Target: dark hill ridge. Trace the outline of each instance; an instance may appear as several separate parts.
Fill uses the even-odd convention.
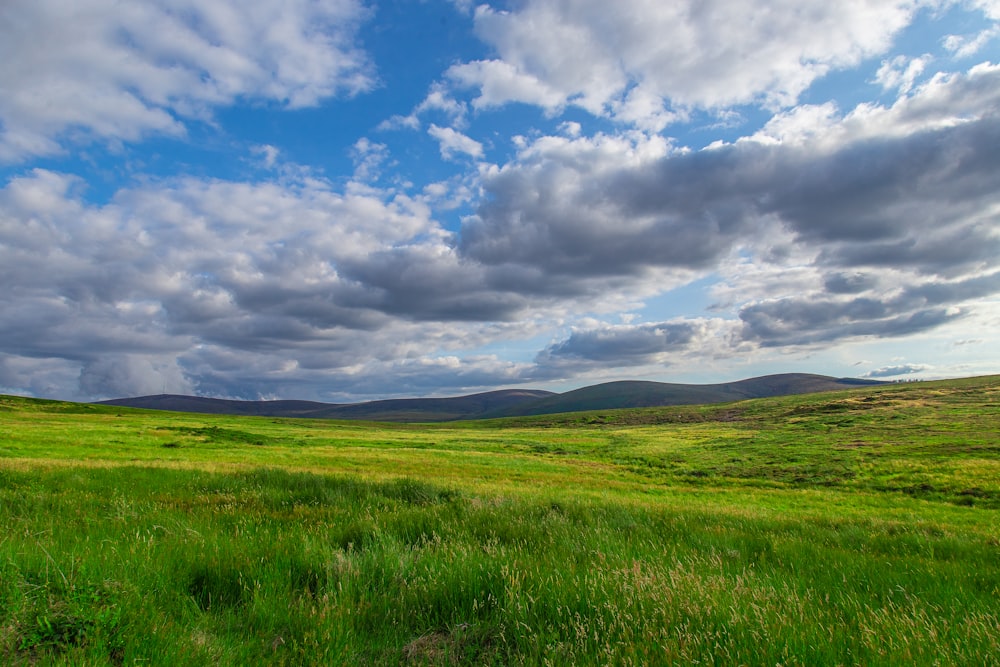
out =
[[[444,398],[392,399],[353,404],[338,405],[318,411],[309,416],[332,419],[354,419],[376,421],[415,422],[424,421],[448,421],[479,418],[488,413],[513,409],[522,404],[529,403],[554,395],[552,392],[537,390],[501,390],[459,397]]]
[[[840,379],[820,375],[795,373],[772,375],[725,383],[702,385],[664,383],[644,381],[619,381],[590,386],[545,398],[535,402],[518,405],[505,411],[487,415],[491,417],[537,415],[579,411],[721,403],[755,398],[842,390],[859,386],[883,384],[877,381],[844,378]]]
[[[101,401],[98,404],[126,407],[181,412],[212,414],[224,414],[250,416],[308,417],[314,412],[340,406],[328,403],[293,400],[251,401],[206,398],[194,396],[166,394]]]
[[[105,405],[185,412],[260,416],[406,422],[434,422],[476,418],[488,412],[509,409],[522,402],[529,402],[553,395],[549,391],[516,389],[495,391],[459,397],[442,398],[393,399],[351,404],[334,404],[318,402],[286,400],[266,401],[244,401],[173,395],[161,395],[116,399],[98,402]]]
[[[458,397],[394,399],[351,404],[334,404],[290,400],[268,401],[241,401],[172,395],[162,395],[101,401],[106,405],[198,413],[405,422],[434,422],[514,416],[525,416],[590,410],[718,403],[773,396],[843,390],[857,386],[883,384],[878,381],[829,377],[810,374],[778,374],[719,384],[699,385],[635,381],[612,382],[586,387],[561,394],[539,390],[501,390]]]

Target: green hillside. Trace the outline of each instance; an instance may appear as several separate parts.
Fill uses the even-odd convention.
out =
[[[680,664],[815,665],[997,665],[1000,651],[1000,376],[940,382],[891,385],[716,404],[600,411],[442,424],[396,424],[171,413],[0,396],[0,665],[340,665],[639,665]]]

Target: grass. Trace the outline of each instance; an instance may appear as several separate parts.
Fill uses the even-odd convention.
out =
[[[436,665],[865,664],[1000,665],[1000,378],[991,377],[702,406],[586,413],[442,425],[396,425],[159,413],[0,396],[0,657],[3,665],[189,665],[306,664]]]

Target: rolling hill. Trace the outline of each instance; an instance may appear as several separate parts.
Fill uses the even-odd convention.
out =
[[[843,390],[857,386],[882,384],[876,381],[829,377],[820,375],[795,373],[764,376],[726,383],[700,385],[634,381],[621,381],[599,384],[547,397],[531,403],[524,403],[486,416],[494,417],[526,416],[580,411],[721,403],[756,398]]]
[[[546,390],[501,390],[458,397],[397,399],[374,401],[352,404],[333,404],[317,402],[286,400],[262,401],[243,401],[175,395],[158,395],[102,401],[98,404],[126,407],[196,413],[266,416],[272,417],[337,419],[400,422],[438,422],[477,418],[488,413],[508,410],[523,402],[530,402],[553,395]]]
[[[701,385],[635,381],[619,381],[590,386],[559,394],[540,390],[501,390],[458,397],[395,399],[349,404],[335,404],[289,400],[265,401],[243,401],[176,395],[159,395],[101,401],[104,405],[198,413],[401,422],[438,422],[471,419],[537,415],[592,410],[720,403],[754,398],[841,390],[862,385],[881,384],[877,381],[837,378],[819,375],[794,373],[764,376],[726,383]]]

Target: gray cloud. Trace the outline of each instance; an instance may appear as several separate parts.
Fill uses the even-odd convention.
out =
[[[819,295],[807,295],[751,304],[741,309],[738,315],[744,324],[743,334],[746,339],[757,341],[766,346],[806,344],[857,336],[899,336],[925,331],[962,316],[963,310],[953,305],[1000,293],[1000,271],[951,282],[927,282],[909,285],[887,295],[875,293],[846,299]]]
[[[641,146],[622,138],[600,137],[576,140],[549,138],[548,142],[526,152],[522,160],[485,175],[483,182],[488,198],[476,215],[463,224],[459,249],[464,255],[489,265],[510,264],[540,268],[551,276],[604,276],[639,275],[650,267],[705,268],[727,252],[750,221],[751,203],[734,191],[729,154],[717,156],[703,154],[671,155],[655,140]],[[637,161],[630,152],[648,152],[648,158]]]
[[[782,140],[756,139],[696,152],[675,152],[655,139],[610,137],[572,139],[547,137],[524,149],[519,159],[484,175],[487,200],[462,229],[459,250],[467,257],[494,267],[517,267],[556,282],[572,277],[578,286],[588,278],[632,276],[638,283],[646,270],[675,269],[709,272],[735,253],[750,254],[754,263],[773,266],[763,289],[779,283],[783,264],[802,274],[804,262],[815,277],[813,284],[788,285],[794,292],[772,296],[743,289],[739,315],[746,340],[768,346],[809,344],[853,337],[906,335],[936,327],[962,315],[959,305],[1000,292],[1000,281],[991,271],[1000,252],[998,228],[1000,155],[993,148],[1000,144],[1000,67],[977,67],[968,75],[939,78],[888,108],[867,107]],[[905,118],[910,132],[885,135],[872,130]]]
[[[633,325],[622,325],[600,329],[575,331],[566,339],[550,346],[539,356],[547,362],[562,360],[582,360],[603,363],[621,363],[627,359],[640,361],[650,361],[665,354],[685,350],[695,337],[697,324],[686,322]]]
[[[904,364],[884,367],[864,373],[861,377],[870,378],[877,378],[894,377],[918,373],[931,369],[933,367],[923,364]]]
[[[107,354],[86,362],[81,366],[79,382],[81,391],[90,396],[111,397],[122,397],[148,395],[164,393],[190,393],[193,388],[173,359],[157,359],[146,356],[140,357],[117,354]]]
[[[794,234],[795,241],[820,251],[819,263],[830,268],[902,266],[925,273],[958,273],[981,267],[1000,254],[995,220],[986,214],[998,200],[993,176],[1000,167],[1000,158],[990,149],[1000,141],[1000,123],[993,116],[974,123],[892,141],[848,147],[829,156],[810,156],[803,150],[758,145],[736,146],[696,154],[664,157],[640,166],[620,167],[612,162],[597,175],[558,156],[509,166],[483,181],[491,198],[463,228],[460,249],[466,256],[490,265],[510,264],[537,269],[551,276],[637,275],[651,266],[704,270],[745,242],[767,221],[777,219]]]
[[[845,272],[838,272],[824,277],[824,287],[826,291],[832,294],[857,294],[878,287],[878,280],[876,276],[858,272],[849,273]]]

